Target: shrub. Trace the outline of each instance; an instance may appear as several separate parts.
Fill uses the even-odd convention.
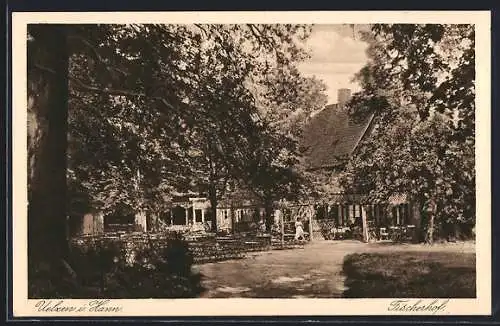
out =
[[[409,298],[475,298],[476,286],[475,255],[471,254],[445,253],[447,252],[437,253],[397,252],[399,253],[374,253],[352,254],[345,257],[343,267],[343,272],[346,277],[345,284],[347,288],[344,293],[344,297],[351,298],[392,298],[396,297]]]
[[[45,270],[41,269],[33,271],[30,281],[31,286],[30,297],[61,298],[176,298],[197,297],[202,291],[200,275],[191,273],[192,259],[187,243],[178,236],[174,235],[166,240],[166,246],[155,247],[150,240],[137,238],[131,241],[102,238],[92,240],[73,246],[69,260],[78,277],[72,280],[70,276],[61,277],[62,273],[57,277],[53,277]]]

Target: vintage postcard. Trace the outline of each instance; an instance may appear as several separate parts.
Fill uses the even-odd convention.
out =
[[[13,265],[13,317],[96,316],[485,315],[491,314],[490,96],[490,11],[383,12],[298,11],[294,12],[16,12],[12,13]]]

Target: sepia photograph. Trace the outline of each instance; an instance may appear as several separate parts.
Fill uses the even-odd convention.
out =
[[[89,23],[76,20],[70,23],[27,23],[25,29],[25,138],[26,212],[24,250],[26,284],[27,298],[35,312],[75,312],[64,300],[85,299],[91,311],[112,313],[114,299],[386,299],[386,312],[444,312],[451,299],[478,299],[477,219],[491,219],[477,214],[477,107],[476,56],[477,30],[474,23],[435,22],[319,23],[244,23],[156,23]],[[480,234],[489,240],[490,229]]]

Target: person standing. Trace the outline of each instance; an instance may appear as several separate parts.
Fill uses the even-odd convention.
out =
[[[298,218],[295,223],[295,230],[296,228],[295,236],[295,240],[304,240],[304,233],[303,224],[300,218]]]

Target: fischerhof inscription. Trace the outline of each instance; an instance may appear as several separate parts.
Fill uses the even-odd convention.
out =
[[[115,313],[123,311],[123,307],[112,303],[110,299],[101,299],[99,300],[91,300],[80,305],[77,305],[69,303],[65,300],[41,300],[37,301],[35,305],[35,309],[37,312],[54,313],[66,313],[70,312],[81,313]]]
[[[437,300],[439,299],[429,300],[406,300],[395,300],[390,303],[387,309],[389,312],[410,313],[424,313],[435,314],[439,313],[442,314],[445,310],[450,300],[446,299]]]

